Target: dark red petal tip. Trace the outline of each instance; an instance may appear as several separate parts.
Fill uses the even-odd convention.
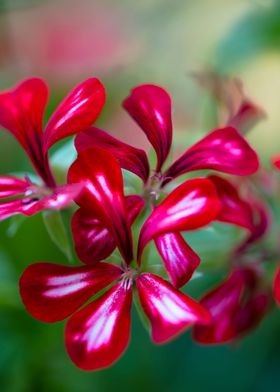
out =
[[[86,149],[93,147],[99,147],[111,152],[114,156],[119,162],[121,167],[135,174],[141,178],[145,183],[149,176],[149,169],[150,171],[148,160],[145,151],[131,146],[125,143],[120,141],[107,133],[95,127],[92,127],[86,131],[81,133],[76,137],[75,141],[75,145],[78,152],[80,152]]]
[[[130,95],[123,101],[123,106],[131,116],[143,130],[156,152],[158,161],[156,171],[159,172],[169,153],[172,141],[172,130],[171,107],[171,99],[167,92],[161,87],[147,84],[136,87],[132,90]]]
[[[259,160],[257,154],[250,146],[241,134],[238,133],[237,130],[231,127],[227,127],[215,130],[206,136],[189,149],[171,165],[164,175],[166,178],[165,184],[173,178],[190,171],[206,169],[207,170],[214,170],[226,173],[242,176],[250,175],[256,172],[259,167]]]
[[[77,159],[70,168],[68,174],[68,181],[71,183],[83,183],[84,187],[82,192],[76,201],[80,206],[88,210],[90,214],[100,221],[112,234],[120,251],[128,264],[133,260],[132,238],[127,209],[125,201],[123,181],[121,169],[118,162],[111,153],[99,148],[91,148],[80,152]]]
[[[44,146],[44,152],[46,153],[51,146],[58,141],[64,138],[85,130],[90,127],[99,115],[105,103],[106,95],[104,87],[98,79],[94,78],[89,78],[75,87],[61,103],[51,117],[46,127],[43,138]]]

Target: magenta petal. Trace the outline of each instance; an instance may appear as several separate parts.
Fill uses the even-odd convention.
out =
[[[280,305],[280,267],[278,267],[278,268],[275,275],[273,286],[273,291],[274,297],[279,307]]]
[[[143,273],[136,281],[139,297],[144,311],[151,323],[151,332],[152,338],[155,343],[164,343],[172,339],[182,332],[191,325],[195,323],[199,323],[205,324],[209,323],[211,319],[207,310],[202,306],[186,295],[175,289],[167,282],[161,278],[149,273]]]
[[[133,89],[130,94],[122,104],[127,111],[143,130],[156,152],[158,161],[156,171],[160,172],[162,166],[167,157],[170,150],[172,139],[171,101],[170,97],[164,89],[158,86],[150,85],[142,85]]]
[[[78,152],[80,152],[86,149],[93,147],[99,147],[111,152],[114,156],[119,162],[121,167],[135,174],[141,178],[145,183],[149,176],[149,165],[148,160],[146,154],[143,150],[133,147],[127,144],[122,142],[105,132],[98,128],[92,127],[86,131],[82,132],[76,137],[75,141],[75,145]]]
[[[270,297],[267,292],[257,292],[250,298],[244,306],[241,306],[237,313],[236,313],[233,321],[236,327],[236,330],[241,336],[246,333],[255,328],[261,321],[267,312],[269,307]]]
[[[115,285],[100,297],[73,315],[67,323],[65,334],[66,347],[69,355],[73,362],[80,368],[84,370],[96,370],[108,367],[114,363],[124,352],[129,342],[130,332],[130,312],[132,301],[132,287],[128,288],[122,282]]]
[[[40,175],[43,176],[44,168],[41,146],[41,140],[43,116],[48,94],[48,90],[46,85],[43,80],[36,78],[31,78],[24,81],[12,90],[0,94],[0,125],[12,133],[28,154],[34,166]]]
[[[83,183],[84,187],[83,191],[76,201],[80,206],[88,210],[91,215],[96,217],[111,233],[114,237],[118,247],[126,262],[130,263],[133,258],[132,237],[125,200],[123,188],[123,180],[120,166],[117,160],[108,152],[99,148],[84,150],[79,154],[77,159],[70,168],[68,174],[68,181],[71,183]]]
[[[258,157],[256,153],[249,145],[245,139],[232,127],[218,129],[213,131],[189,149],[171,165],[164,175],[166,179],[165,183],[169,182],[171,179],[189,171],[206,169],[209,170],[216,170],[222,172],[241,176],[250,175],[257,171],[259,164]]]
[[[71,224],[72,226],[72,231],[74,239],[75,249],[80,260],[88,264],[95,264],[99,261],[106,259],[114,250],[116,246],[116,242],[114,238],[107,228],[92,214],[90,214],[88,210],[84,208],[79,208],[73,216]]]
[[[200,262],[200,258],[199,257],[186,242],[180,233],[168,233],[163,235],[159,236],[155,239],[155,243],[164,263],[166,269],[171,279],[172,284],[177,288],[179,288],[185,284],[191,277],[193,273],[198,266]]]
[[[244,278],[242,272],[238,270],[233,273],[221,284],[204,296],[200,301],[203,306],[208,309],[212,316],[213,320],[209,326],[195,326],[193,335],[195,340],[204,344],[223,343],[232,340],[237,334],[236,326],[234,325],[233,320],[235,314],[239,306],[239,302],[244,286]]]
[[[279,170],[280,170],[280,156],[278,155],[273,157],[272,158],[272,162],[275,167]]]
[[[173,232],[177,232],[196,229],[205,226],[215,219],[220,209],[220,203],[214,186],[209,179],[191,179],[183,183],[170,193],[153,211],[142,227],[140,234],[138,250],[138,262],[140,262],[143,249],[149,241],[162,234]]]
[[[74,213],[72,220],[72,231],[74,239],[75,249],[81,261],[82,261],[88,264],[94,264],[109,257],[116,247],[116,241],[108,229],[92,214],[85,208],[80,208]],[[132,224],[144,206],[144,201],[140,196],[134,195],[126,196],[126,204],[128,212],[128,217],[131,224]]]
[[[122,271],[119,267],[105,263],[100,263],[96,266],[92,267],[86,266],[66,266],[48,263],[38,263],[29,266],[24,272],[20,280],[20,292],[23,303],[30,314],[34,317],[45,322],[53,322],[61,320],[70,315],[84,304],[94,295],[100,291],[122,275]]]
[[[0,198],[5,198],[18,195],[24,194],[30,185],[28,181],[20,179],[15,177],[9,176],[0,176]]]
[[[217,220],[228,223],[234,224],[245,228],[249,230],[252,230],[254,224],[253,213],[252,208],[250,203],[241,199],[239,195],[238,191],[234,185],[227,180],[215,175],[213,175],[208,177],[214,184],[219,197],[221,202],[222,207],[218,215]]]
[[[51,146],[58,141],[68,136],[72,135],[89,128],[99,115],[105,103],[105,89],[99,80],[95,78],[89,78],[74,88],[58,107],[50,119],[46,127],[43,138],[44,146],[44,153],[46,153]]]

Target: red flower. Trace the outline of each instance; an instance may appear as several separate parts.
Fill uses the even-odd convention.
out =
[[[0,206],[0,220],[18,213],[31,215],[45,208],[59,209],[67,205],[80,190],[80,185],[69,185],[57,186],[49,166],[48,151],[57,141],[86,129],[93,123],[98,116],[105,102],[105,91],[101,83],[95,78],[88,79],[76,87],[61,103],[48,122],[43,133],[42,126],[43,116],[47,100],[48,90],[43,80],[36,78],[32,78],[24,81],[15,88],[0,95],[0,125],[12,134],[25,150],[32,164],[44,184],[35,186],[28,178],[22,180],[11,176],[0,176],[0,198],[12,197],[15,199],[2,202]]]
[[[117,245],[125,261],[129,264],[133,258],[130,225],[143,208],[144,202],[142,198],[136,195],[124,196],[121,170],[118,162],[111,153],[99,148],[93,148],[80,152],[77,159],[69,170],[68,179],[70,183],[84,183],[84,190],[75,200],[80,208],[75,214],[72,221],[72,228],[76,250],[81,260],[87,263],[95,263],[109,256]],[[142,227],[138,245],[138,263],[141,264],[142,251],[149,241],[154,240],[162,257],[167,270],[175,287],[180,287],[188,281],[199,262],[199,258],[187,244],[181,235],[181,231],[197,229],[206,225],[215,219],[220,208],[220,204],[213,185],[210,180],[198,178],[186,181],[170,193],[153,211]]]
[[[112,154],[99,148],[82,151],[69,170],[69,182],[83,183],[83,189],[75,200],[80,207],[73,220],[74,237],[78,242],[77,250],[87,265],[80,267],[67,267],[46,263],[34,264],[27,268],[20,281],[20,289],[23,302],[27,309],[34,317],[47,322],[54,322],[70,316],[66,329],[65,339],[68,353],[77,366],[86,370],[99,369],[111,365],[124,351],[129,341],[130,327],[130,311],[132,299],[132,286],[135,281],[141,305],[151,323],[152,339],[157,343],[163,343],[170,340],[194,323],[206,323],[210,321],[209,313],[199,304],[178,290],[161,278],[150,273],[140,271],[140,265],[137,270],[129,267],[133,260],[133,248],[131,230],[131,224],[143,206],[143,201],[136,196],[124,196],[122,175],[120,165]],[[213,184],[207,179],[196,179],[187,181],[170,193],[166,199],[156,207],[142,227],[138,247],[138,260],[140,264],[142,251],[148,242],[160,235],[200,227],[215,218],[220,207]],[[122,267],[100,262],[102,256],[106,257],[117,246],[123,258]],[[110,285],[108,290],[84,308],[77,310],[95,294]],[[94,258],[89,254],[95,245]]]
[[[253,196],[251,192],[247,190],[247,198],[241,198],[238,187],[229,181],[216,175],[211,175],[209,178],[215,186],[219,198],[221,202],[221,208],[216,219],[221,222],[233,224],[241,227],[247,229],[249,233],[243,242],[238,247],[235,251],[236,254],[240,254],[245,253],[246,250],[264,236],[268,229],[270,222],[268,209],[262,201]]]
[[[241,337],[256,326],[262,320],[268,309],[270,297],[266,289],[262,288],[261,283],[261,277],[256,269],[248,267],[240,267],[232,272],[230,276],[226,278],[224,282],[208,293],[201,299],[200,303],[209,310],[212,316],[212,322],[207,326],[195,326],[193,334],[194,339],[200,343],[207,344],[223,343],[231,341]]]
[[[203,169],[219,171],[242,176],[254,173],[258,168],[258,157],[245,140],[234,128],[229,126],[213,131],[189,149],[168,168],[162,172],[162,167],[170,151],[172,139],[171,100],[166,91],[160,87],[152,85],[142,85],[133,89],[130,96],[124,100],[123,106],[143,130],[154,149],[157,156],[157,164],[153,180],[159,179],[161,187],[178,176],[190,171]],[[146,183],[148,179],[150,170],[146,153],[142,150],[131,147],[97,128],[91,128],[78,135],[75,142],[78,152],[90,147],[100,147],[109,150],[119,161],[122,167],[136,174]]]
[[[52,322],[62,320],[70,316],[66,326],[65,337],[66,348],[70,357],[79,368],[86,370],[95,370],[110,366],[122,355],[128,345],[130,334],[130,313],[132,302],[132,282],[135,281],[140,301],[145,312],[151,323],[152,340],[156,343],[164,343],[181,333],[192,324],[198,323],[204,324],[210,321],[210,317],[208,313],[201,305],[182,293],[175,289],[167,282],[161,278],[149,273],[142,273],[138,275],[136,271],[129,269],[124,270],[112,264],[100,263],[95,266],[70,267],[47,263],[39,263],[29,266],[23,274],[20,281],[20,291],[23,302],[30,314],[41,321]],[[80,309],[92,296],[112,283],[116,282],[102,294],[91,302]]]

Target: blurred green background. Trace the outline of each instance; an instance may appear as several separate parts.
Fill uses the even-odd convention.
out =
[[[122,99],[128,94],[130,88],[141,83],[153,83],[163,85],[173,97],[175,140],[184,140],[186,147],[197,135],[212,129],[211,104],[208,94],[198,86],[190,75],[194,72],[211,69],[239,77],[243,80],[248,94],[267,112],[267,120],[259,124],[249,136],[250,141],[259,152],[264,165],[268,167],[271,154],[279,152],[280,96],[280,1],[266,0],[141,0],[63,0],[46,1],[40,0],[0,0],[0,88],[6,89],[23,78],[33,75],[44,77],[48,81],[51,91],[47,117],[67,91],[80,81],[90,76],[97,76],[104,82],[108,95],[107,105],[98,124],[135,145],[148,147],[144,137],[120,107]],[[25,311],[19,298],[17,281],[24,268],[32,262],[43,261],[67,263],[65,256],[57,249],[48,236],[41,215],[26,219],[11,219],[0,224],[0,392],[62,392],[159,391],[163,392],[200,391],[235,391],[258,392],[279,390],[280,349],[280,312],[275,308],[255,332],[241,342],[224,347],[203,347],[193,344],[189,332],[168,345],[157,347],[151,343],[135,311],[133,315],[131,343],[125,355],[112,368],[94,373],[85,373],[75,368],[66,355],[63,343],[64,322],[53,325],[43,324],[32,319]],[[1,131],[0,156],[0,173],[25,173],[31,170],[26,157],[10,134]],[[198,298],[214,279],[204,277],[193,280],[188,286],[188,291]],[[211,238],[207,241],[196,240],[196,251],[208,260],[220,257],[212,250]],[[224,239],[219,245],[221,252],[229,245]],[[64,212],[65,223],[69,224],[69,214]]]

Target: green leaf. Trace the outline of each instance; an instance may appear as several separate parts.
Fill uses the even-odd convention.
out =
[[[66,256],[69,262],[72,260],[72,255],[71,246],[69,240],[63,220],[60,211],[48,210],[43,213],[43,220],[49,235],[52,240],[55,244]]]
[[[71,139],[65,143],[52,154],[50,161],[51,161],[51,165],[57,180],[62,183],[66,181],[66,175],[68,170],[70,166],[74,161],[76,159],[77,153],[75,149],[73,139]]]
[[[23,215],[16,215],[12,217],[11,216],[9,223],[9,225],[7,229],[7,236],[11,238],[15,236],[16,235],[18,230],[25,220],[26,220],[27,216]]]

